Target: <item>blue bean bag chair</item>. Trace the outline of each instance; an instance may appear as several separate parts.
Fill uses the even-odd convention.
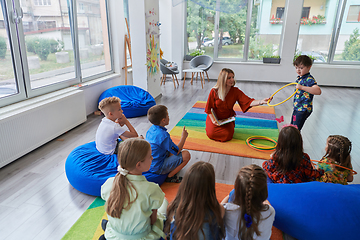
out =
[[[118,163],[116,154],[106,155],[101,153],[96,149],[95,142],[90,142],[75,148],[69,155],[65,163],[65,172],[69,182],[74,188],[81,192],[95,196],[100,196],[101,187],[107,179],[116,175],[118,171],[117,170]],[[154,182],[160,185],[164,182],[167,175],[159,175],[148,172],[142,174],[151,182]]]
[[[141,116],[147,115],[148,109],[156,104],[154,98],[146,91],[140,88],[135,86],[124,85],[120,86],[113,87],[105,91],[101,94],[99,98],[98,103],[105,98],[114,96],[119,97],[121,101],[121,105],[124,115],[128,118],[136,117]]]
[[[309,183],[287,184],[268,184],[269,200],[276,212],[274,226],[286,233],[299,240],[315,240],[324,239],[329,240],[334,239],[360,239],[360,184],[343,185],[339,184],[316,182],[307,182]]]

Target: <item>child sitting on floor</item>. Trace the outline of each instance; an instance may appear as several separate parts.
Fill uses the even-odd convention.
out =
[[[117,175],[108,179],[101,187],[101,196],[106,202],[106,212],[108,216],[108,224],[102,224],[105,229],[105,236],[106,240],[125,239],[140,240],[165,238],[163,227],[167,205],[167,201],[164,197],[165,195],[157,184],[147,181],[142,173],[149,170],[152,160],[150,144],[145,140],[136,138],[132,138],[126,140],[119,145],[118,158],[119,166]]]
[[[163,105],[155,105],[149,109],[147,114],[149,121],[153,124],[147,132],[146,135],[146,139],[151,145],[153,160],[149,171],[156,174],[168,174],[168,178],[164,181],[171,182],[177,182],[181,181],[174,175],[179,172],[189,161],[191,156],[189,152],[185,150],[181,151],[185,143],[188,133],[185,129],[185,126],[184,126],[179,144],[178,145],[174,144],[170,137],[170,135],[165,127],[165,126],[169,124],[169,117],[167,107]]]
[[[230,194],[230,201],[228,196],[223,199],[222,203],[225,209],[225,215],[224,220],[226,232],[226,236],[225,240],[235,240],[239,239],[254,240],[258,240],[262,239],[266,240],[270,239],[271,231],[275,216],[275,210],[269,203],[267,200],[268,195],[267,184],[267,178],[266,174],[262,168],[254,164],[241,168],[235,181],[234,189]]]
[[[325,149],[326,153],[321,161],[325,163],[318,163],[318,169],[321,169],[325,171],[325,174],[318,179],[318,181],[325,182],[335,183],[339,183],[347,186],[347,182],[353,182],[353,176],[351,160],[350,154],[351,150],[351,144],[350,140],[346,137],[339,135],[332,135],[327,138],[327,144]],[[337,164],[343,167],[336,166],[332,164]]]
[[[224,234],[224,227],[223,223],[224,209],[221,204],[217,201],[215,189],[215,174],[214,167],[209,163],[200,161],[193,164],[186,172],[178,190],[176,197],[167,209],[167,219],[165,225],[165,232],[169,236],[170,234],[170,240],[190,239],[193,240],[219,240],[223,238]]]
[[[109,97],[104,99],[100,102],[98,107],[105,116],[102,120],[97,130],[95,140],[97,150],[102,153],[108,155],[116,153],[118,142],[119,137],[123,140],[134,137],[139,137],[136,131],[129,121],[125,116],[121,108],[120,101],[119,97]],[[122,126],[126,125],[129,131],[125,130]]]
[[[270,160],[263,162],[262,166],[266,172],[270,180],[275,183],[298,183],[305,182],[314,181],[325,173],[320,169],[318,170],[314,168],[310,160],[309,155],[303,152],[303,142],[301,134],[297,127],[293,125],[288,126],[284,126],[279,133],[278,142],[276,148],[274,152],[271,156]]]

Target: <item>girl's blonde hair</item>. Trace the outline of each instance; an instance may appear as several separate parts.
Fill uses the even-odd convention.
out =
[[[233,203],[240,206],[241,210],[239,225],[239,234],[238,238],[242,240],[252,240],[255,232],[257,236],[262,235],[258,227],[261,220],[261,212],[269,209],[269,205],[262,203],[267,199],[268,195],[267,182],[267,176],[264,170],[260,167],[254,164],[241,168],[239,172],[235,181],[234,187],[235,191],[235,197]],[[249,219],[245,217],[245,214],[249,215],[252,223],[249,223]]]
[[[107,201],[106,212],[112,217],[116,218],[120,218],[122,210],[124,209],[126,210],[130,208],[132,203],[137,199],[138,194],[132,183],[128,180],[126,176],[117,173],[115,177],[110,195]],[[149,143],[145,140],[136,138],[130,138],[119,144],[118,152],[117,157],[118,157],[118,161],[121,167],[129,171],[133,170],[138,162],[143,162],[145,159],[151,148]],[[133,194],[135,191],[135,197],[131,202],[130,195],[130,190]]]
[[[330,135],[327,140],[327,150],[325,155],[323,156],[333,160],[339,165],[347,168],[351,168],[351,159],[350,154],[352,146],[351,141],[346,137],[339,135]],[[336,167],[337,170],[342,171],[347,170],[345,169],[340,167]]]
[[[233,70],[227,68],[223,68],[220,73],[218,77],[218,79],[216,85],[212,88],[217,89],[217,91],[218,97],[223,101],[225,101],[226,82],[228,75],[228,74],[232,73],[231,74],[235,75],[233,71]],[[235,86],[235,81],[234,84]]]
[[[185,174],[175,198],[168,208],[167,213],[167,220],[165,226],[165,233],[170,233],[170,224],[175,216],[175,221],[176,229],[173,234],[173,239],[184,239],[199,240],[198,233],[200,230],[205,237],[205,235],[202,229],[203,222],[208,222],[210,226],[215,222],[220,226],[220,240],[224,235],[224,226],[219,203],[217,200],[215,190],[215,174],[213,166],[209,163],[200,161],[192,165]],[[213,234],[214,236],[216,229],[212,228]]]

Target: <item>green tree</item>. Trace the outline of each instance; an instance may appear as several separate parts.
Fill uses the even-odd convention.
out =
[[[195,38],[197,42],[197,48],[200,49],[204,37],[212,37],[212,31],[214,30],[214,26],[213,22],[214,22],[215,11],[210,10],[203,7],[190,1],[188,1],[187,6],[187,29],[188,37],[195,37]]]
[[[344,50],[342,54],[343,60],[356,61],[360,61],[360,38],[359,29],[357,28],[355,28],[350,36],[349,40],[346,40],[345,42],[345,46]]]

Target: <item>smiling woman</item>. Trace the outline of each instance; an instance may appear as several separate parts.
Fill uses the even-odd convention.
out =
[[[231,69],[223,68],[220,73],[216,84],[211,90],[206,104],[205,111],[208,115],[206,121],[206,133],[209,138],[214,140],[223,142],[231,140],[233,137],[235,125],[235,122],[230,122],[226,124],[220,126],[216,121],[211,111],[214,111],[219,120],[224,119],[236,116],[236,112],[232,109],[237,101],[243,112],[245,112],[253,106],[264,105],[271,98],[267,98],[260,100],[256,100],[247,96],[239,89],[235,86],[234,73]]]

